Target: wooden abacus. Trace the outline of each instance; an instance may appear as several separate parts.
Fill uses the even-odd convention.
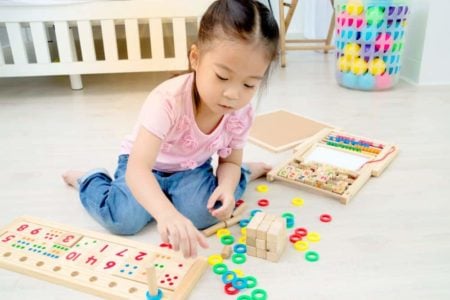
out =
[[[353,197],[372,176],[379,176],[398,154],[398,147],[390,144],[352,135],[342,131],[327,128],[322,130],[299,145],[295,148],[293,157],[268,173],[266,178],[270,181],[281,180],[311,190],[319,192],[331,197],[338,199],[345,204]]]
[[[162,293],[162,299],[186,299],[208,266],[206,258],[186,259],[178,253],[170,249],[158,247],[110,235],[72,228],[67,226],[30,217],[22,217],[15,220],[9,225],[0,230],[0,267],[27,275],[59,284],[104,298],[113,299],[146,299],[147,290],[152,295],[159,289]],[[147,274],[149,269],[153,274]]]

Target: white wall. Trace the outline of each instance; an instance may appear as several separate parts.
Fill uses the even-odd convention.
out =
[[[408,19],[408,23],[407,34],[405,44],[405,51],[403,54],[403,64],[402,77],[412,82],[422,85],[450,84],[450,34],[447,32],[450,31],[449,21],[450,17],[450,1],[446,0],[410,0],[411,4],[411,14]]]

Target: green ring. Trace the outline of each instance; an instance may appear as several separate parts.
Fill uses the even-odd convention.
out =
[[[252,288],[256,286],[257,284],[257,279],[253,276],[247,276],[243,278],[247,281],[247,288]]]
[[[236,299],[239,300],[252,300],[252,297],[247,295],[241,295]]]
[[[259,300],[263,300],[267,299],[267,292],[265,290],[261,289],[256,289],[251,292],[252,299]]]
[[[283,219],[284,218],[288,218],[288,217],[292,218],[296,218],[295,217],[292,213],[286,212],[282,214]]]
[[[246,262],[246,256],[244,254],[236,253],[232,255],[232,259],[233,263],[238,264],[242,264]]]
[[[213,266],[213,272],[216,274],[221,275],[225,273],[225,272],[229,270],[228,269],[226,265],[222,263],[218,263]]]
[[[310,262],[315,262],[319,260],[319,254],[317,252],[313,251],[309,251],[305,253],[305,259]]]
[[[221,243],[225,245],[230,245],[234,243],[234,237],[231,235],[225,235],[221,237]]]

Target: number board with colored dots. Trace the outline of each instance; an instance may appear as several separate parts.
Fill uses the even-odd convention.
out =
[[[268,181],[280,180],[308,189],[316,191],[339,200],[346,205],[350,200],[372,176],[378,177],[398,154],[399,148],[393,145],[349,134],[343,131],[327,128],[320,131],[300,144],[295,148],[293,157],[279,166],[271,170],[267,175]]]
[[[155,266],[158,287],[163,291],[163,299],[185,299],[203,274],[207,267],[206,259],[200,256],[195,259],[186,259],[178,253],[172,250],[141,243],[115,236],[87,231],[30,217],[22,217],[15,220],[9,225],[0,230],[0,267],[59,284],[105,298],[124,299],[146,299],[145,295],[148,289],[146,268],[151,265]]]

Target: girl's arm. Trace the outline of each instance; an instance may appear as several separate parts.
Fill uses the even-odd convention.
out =
[[[161,144],[161,139],[141,126],[129,157],[126,174],[126,181],[132,193],[137,200],[150,214],[157,221],[159,232],[163,241],[172,243],[175,250],[181,249],[185,257],[197,256],[197,243],[204,248],[208,247],[205,237],[197,230],[190,220],[179,213],[162,191],[156,179],[152,173],[152,169],[156,160]]]
[[[221,220],[225,220],[230,217],[235,206],[234,193],[241,177],[241,168],[243,153],[243,149],[234,149],[228,157],[224,158],[219,158],[219,162],[216,174],[218,181],[218,186],[208,200],[208,208],[213,216]],[[219,202],[223,203],[221,207],[217,209],[213,209],[216,202]]]

